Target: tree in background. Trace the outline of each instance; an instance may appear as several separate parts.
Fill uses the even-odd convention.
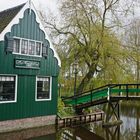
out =
[[[129,1],[119,0],[62,0],[60,8],[61,14],[61,20],[58,27],[53,19],[51,22],[45,21],[47,27],[52,29],[53,36],[57,42],[56,44],[62,47],[57,47],[57,49],[62,61],[62,72],[61,70],[62,75],[61,80],[63,79],[72,77],[71,70],[71,66],[76,59],[78,63],[80,73],[79,84],[76,92],[79,93],[88,88],[89,88],[89,84],[93,87],[103,84],[111,82],[119,82],[123,81],[123,76],[125,72],[126,68],[126,61],[124,58],[124,51],[122,48],[121,42],[118,38],[116,32],[117,32],[115,27],[121,26],[122,17],[125,18],[132,7],[134,1],[127,0]]]
[[[126,26],[125,35],[124,47],[128,53],[128,60],[130,64],[131,64],[129,68],[132,74],[133,74],[134,80],[135,82],[139,83],[140,81],[140,19],[134,19],[130,22],[132,23],[127,27]]]

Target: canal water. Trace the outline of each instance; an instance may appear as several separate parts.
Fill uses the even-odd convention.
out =
[[[71,128],[62,128],[58,130],[56,132],[54,127],[49,127],[51,128],[45,127],[23,131],[19,132],[0,134],[0,140],[20,140],[24,139],[29,140],[140,140],[140,103],[138,102],[122,102],[120,108],[120,117],[123,122],[124,123],[119,126],[116,126],[108,128],[103,128],[101,122],[87,124],[79,127]]]

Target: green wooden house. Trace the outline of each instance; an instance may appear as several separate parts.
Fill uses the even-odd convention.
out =
[[[29,2],[18,6],[4,11],[0,12],[0,122],[8,120],[24,120],[28,120],[32,118],[45,117],[51,117],[55,118],[57,111],[57,90],[59,69],[61,64],[60,60],[46,32],[41,21],[33,4]]]

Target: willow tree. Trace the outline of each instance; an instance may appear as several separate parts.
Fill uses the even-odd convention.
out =
[[[140,19],[136,18],[138,19],[134,19],[130,22],[132,23],[127,27],[125,31],[124,43],[125,44],[124,47],[127,51],[128,53],[128,60],[131,62],[130,71],[132,71],[134,79],[138,84],[140,81]]]
[[[60,8],[61,14],[61,20],[58,28],[56,24],[52,22],[46,22],[48,27],[56,31],[56,35],[60,37],[59,39],[63,45],[63,47],[66,46],[66,59],[73,63],[74,60],[77,60],[79,64],[79,67],[84,67],[86,70],[82,79],[77,89],[77,93],[81,93],[93,77],[101,72],[102,72],[105,81],[106,77],[106,70],[109,61],[113,61],[113,63],[118,61],[116,55],[120,54],[119,49],[118,49],[120,44],[114,32],[113,27],[120,26],[121,24],[119,17],[122,17],[122,15],[126,15],[132,3],[125,3],[124,0],[62,0]],[[114,53],[113,49],[118,53]]]

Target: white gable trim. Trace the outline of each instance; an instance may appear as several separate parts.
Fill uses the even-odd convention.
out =
[[[3,41],[4,39],[4,37],[6,33],[11,31],[12,26],[19,23],[20,20],[18,19],[22,19],[24,15],[24,11],[29,8],[30,8],[34,11],[36,16],[36,20],[39,24],[40,29],[45,33],[45,39],[46,39],[48,40],[50,44],[50,48],[52,49],[54,53],[54,57],[56,57],[58,61],[58,64],[61,68],[61,62],[59,57],[53,46],[53,45],[48,35],[47,34],[45,29],[41,21],[35,8],[32,2],[28,1],[18,13],[12,20],[5,28],[1,33],[0,36],[0,41]]]

